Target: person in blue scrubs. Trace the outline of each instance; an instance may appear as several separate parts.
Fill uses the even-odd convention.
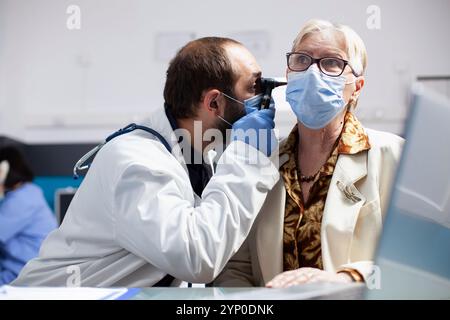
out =
[[[14,280],[27,262],[38,255],[41,244],[49,232],[57,227],[56,219],[47,204],[42,191],[38,186],[32,183],[33,174],[19,150],[8,146],[0,149],[0,285],[7,284]]]

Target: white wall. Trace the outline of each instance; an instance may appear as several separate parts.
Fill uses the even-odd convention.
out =
[[[249,31],[251,36],[266,38],[256,55],[266,76],[283,76],[285,72],[285,55],[301,25],[310,18],[319,17],[347,24],[353,27],[365,41],[370,56],[364,91],[359,106],[358,114],[367,126],[400,133],[406,113],[408,85],[418,75],[450,75],[450,44],[448,35],[450,24],[450,0],[337,0],[304,1],[294,0],[225,1],[177,0],[155,1],[131,0],[0,0],[0,133],[31,142],[62,142],[99,141],[116,128],[134,120],[139,120],[154,108],[163,106],[162,93],[168,59],[157,58],[156,40],[159,35],[174,32],[182,36],[192,34],[196,37],[211,35],[244,37]],[[67,30],[67,7],[73,4],[81,7],[81,30]],[[366,10],[369,5],[378,5],[381,10],[381,30],[369,30],[366,25],[368,17]],[[276,118],[285,134],[295,118],[284,104]]]

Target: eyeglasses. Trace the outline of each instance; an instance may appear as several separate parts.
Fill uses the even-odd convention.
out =
[[[286,54],[287,60],[287,65],[289,70],[299,72],[307,70],[312,64],[316,63],[320,71],[325,74],[332,77],[336,77],[341,75],[348,64],[352,72],[356,77],[359,76],[353,69],[347,60],[341,59],[340,58],[326,57],[316,59],[304,53],[291,52]]]

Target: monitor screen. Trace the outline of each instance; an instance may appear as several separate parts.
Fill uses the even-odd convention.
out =
[[[370,291],[369,297],[386,299],[405,298],[419,299],[442,298],[450,298],[450,149],[448,142],[450,135],[450,101],[431,92],[416,88],[413,95],[410,114],[406,128],[406,141],[392,192],[391,200],[377,254],[376,264],[379,268],[381,280],[381,289]]]
[[[61,222],[62,223],[66,213],[75,194],[77,189],[75,188],[63,188],[65,189],[60,189],[56,190],[55,195],[55,212],[57,220],[60,226]]]

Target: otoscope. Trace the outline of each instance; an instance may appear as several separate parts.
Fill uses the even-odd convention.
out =
[[[269,108],[271,100],[272,90],[277,87],[280,86],[288,84],[285,82],[278,81],[272,78],[265,78],[261,77],[260,81],[261,91],[263,95],[262,101],[260,106],[259,109],[265,109]]]

